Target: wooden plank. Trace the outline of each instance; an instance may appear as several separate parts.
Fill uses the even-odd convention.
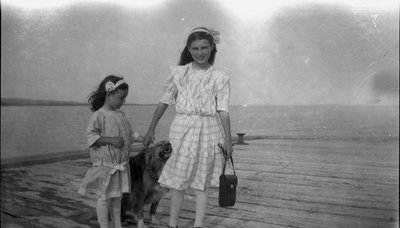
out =
[[[219,219],[213,218],[222,222],[219,224],[233,224],[231,223],[225,223],[231,220],[235,220],[234,224],[243,224],[238,227],[254,227],[245,225],[257,223],[259,226],[255,227],[285,226],[288,227],[355,227],[352,225],[359,223],[365,223],[365,227],[391,227],[387,225],[393,224],[393,221],[384,219],[379,220],[379,219],[367,217],[349,216],[344,216],[339,214],[329,213],[324,213],[317,211],[312,211],[298,210],[287,208],[277,207],[273,205],[266,206],[255,203],[241,202],[240,201],[232,208],[222,208],[216,205],[216,198],[211,198],[207,211],[207,221],[217,215]],[[190,208],[194,208],[194,199],[186,199],[180,216],[189,219],[194,217],[194,211]],[[168,199],[164,199],[160,207],[166,207],[162,211],[168,211],[168,205],[164,206],[164,205],[169,203]]]
[[[218,189],[211,189],[206,218],[206,227],[216,228],[307,227],[398,227],[399,180],[398,153],[398,142],[368,142],[300,140],[256,140],[245,146],[235,144],[235,165],[239,179],[236,205],[232,208],[222,208],[217,205]],[[86,171],[91,165],[89,158],[74,160],[67,160],[51,163],[5,169],[1,173],[1,197],[2,216],[8,222],[2,222],[2,226],[23,227],[31,221],[32,227],[96,227],[95,208],[96,196],[79,196],[77,190]],[[187,193],[180,218],[180,228],[192,228],[195,215],[195,198],[192,190]],[[163,227],[168,221],[170,195],[168,194],[160,203],[158,216],[162,224],[156,227]]]

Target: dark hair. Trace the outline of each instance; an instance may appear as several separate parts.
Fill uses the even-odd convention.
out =
[[[94,112],[101,108],[104,104],[106,97],[107,92],[105,88],[105,84],[110,81],[114,83],[114,84],[123,79],[123,77],[113,76],[115,75],[109,75],[103,79],[96,91],[93,92],[89,95],[88,102],[91,106],[90,108],[92,112]],[[128,84],[124,83],[120,85],[114,90],[109,92],[109,94],[113,94],[114,93],[118,90],[126,90],[129,88]]]
[[[213,36],[209,33],[202,31],[198,31],[190,34],[187,40],[186,46],[185,47],[181,54],[179,62],[178,66],[179,65],[185,65],[191,62],[193,62],[193,59],[190,53],[189,48],[190,44],[195,41],[198,40],[207,39],[213,49],[211,52],[210,59],[209,57],[208,62],[212,65],[213,65],[215,58],[216,53],[217,51],[216,46],[213,39]],[[207,28],[203,27],[197,27],[205,30],[209,30]]]

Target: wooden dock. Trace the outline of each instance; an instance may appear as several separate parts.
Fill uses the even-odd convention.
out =
[[[218,189],[211,189],[205,224],[207,228],[230,228],[301,227],[307,228],[318,227],[356,227],[365,228],[369,227],[390,228],[399,227],[399,140],[383,141],[307,140],[263,140],[246,141],[250,145],[234,145],[234,159],[239,182],[237,190],[237,204],[230,208],[222,208],[218,206]],[[95,196],[84,197],[77,194],[79,184],[90,164],[89,158],[83,158],[35,165],[1,169],[1,227],[61,227],[97,227],[95,211]],[[195,197],[190,191],[184,203],[180,218],[180,227],[187,228],[193,227]],[[168,194],[160,203],[158,216],[162,225],[152,227],[165,227],[168,220],[170,195]],[[148,218],[146,213],[146,223]]]

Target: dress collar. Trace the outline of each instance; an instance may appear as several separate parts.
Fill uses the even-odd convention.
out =
[[[194,71],[198,72],[202,72],[206,73],[212,70],[213,66],[214,65],[210,65],[210,67],[206,70],[203,71],[199,70],[194,70],[193,67],[193,62],[192,62],[190,63],[189,64],[189,71],[194,72]]]

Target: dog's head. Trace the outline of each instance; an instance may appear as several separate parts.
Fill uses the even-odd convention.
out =
[[[155,144],[147,149],[145,153],[146,164],[151,167],[152,170],[159,176],[166,162],[169,158],[170,157],[172,152],[172,148],[171,144],[167,141],[160,141]]]
[[[159,159],[166,161],[170,156],[172,152],[172,147],[169,141],[161,141],[159,142],[158,142],[151,147],[150,146],[150,151],[147,151],[147,154],[151,155],[152,157],[156,156],[158,160]]]

